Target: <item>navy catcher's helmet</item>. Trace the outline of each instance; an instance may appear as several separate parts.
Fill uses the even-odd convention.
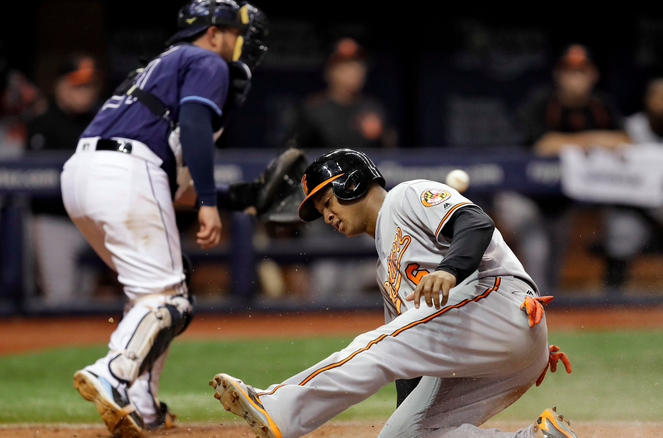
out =
[[[167,41],[166,45],[171,45],[194,36],[195,35],[204,31],[211,26],[228,26],[238,28],[245,32],[249,21],[248,14],[245,8],[241,8],[239,4],[233,0],[191,0],[181,8],[178,15],[178,26],[179,30]]]
[[[368,156],[361,152],[349,149],[339,149],[323,155],[311,163],[306,170],[302,179],[302,186],[306,197],[299,207],[298,214],[302,221],[312,221],[322,216],[315,208],[311,197],[331,183],[334,195],[340,200],[349,201],[357,199],[365,195],[368,191],[373,181],[377,181],[384,189],[385,179]]]

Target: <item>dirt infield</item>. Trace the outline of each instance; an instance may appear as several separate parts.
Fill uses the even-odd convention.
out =
[[[229,315],[205,314],[196,316],[189,329],[182,335],[182,339],[208,339],[212,338],[235,339],[241,338],[300,337],[341,334],[346,335],[356,335],[380,326],[383,322],[383,311],[350,311],[344,312],[286,313],[272,313]],[[0,355],[63,346],[75,346],[106,343],[117,324],[118,315],[89,317],[27,318],[14,318],[0,321]],[[663,327],[663,307],[644,308],[566,309],[552,309],[546,313],[550,330],[641,328]]]
[[[183,337],[187,339],[223,339],[285,337],[303,337],[342,334],[355,335],[382,325],[384,315],[379,311],[357,311],[351,312],[221,315],[198,315]],[[76,346],[106,343],[117,324],[117,315],[111,316],[69,318],[14,318],[0,321],[0,355],[64,346]],[[547,314],[548,325],[551,330],[640,328],[663,327],[663,307],[656,308],[606,309],[551,309]],[[64,425],[52,425],[0,426],[0,438],[109,438],[110,435],[102,425]],[[614,437],[651,438],[660,436],[663,423],[621,422],[576,422],[573,426],[579,436],[585,438]],[[246,425],[239,423],[217,424],[182,424],[167,432],[147,435],[183,438],[237,438],[254,436]],[[332,422],[306,436],[310,438],[361,438],[376,437],[383,424],[380,420],[357,422]],[[489,422],[485,427],[496,427],[502,430],[517,430],[528,425],[521,422]]]
[[[582,438],[624,437],[635,438],[652,438],[660,436],[660,431],[663,423],[586,422],[573,423],[574,431]],[[0,428],[0,438],[110,438],[110,435],[103,426],[80,426],[74,427],[67,425],[45,425],[39,426]],[[232,425],[181,425],[166,432],[147,434],[146,437],[201,438],[245,438],[254,436],[248,426],[234,424]],[[368,422],[332,422],[307,435],[306,438],[376,438],[383,423],[366,421]],[[484,427],[496,427],[504,431],[514,431],[527,426],[526,424],[511,422],[490,422]]]

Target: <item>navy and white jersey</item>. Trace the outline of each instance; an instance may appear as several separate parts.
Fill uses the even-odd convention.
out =
[[[226,62],[216,53],[190,44],[180,44],[171,47],[149,63],[133,82],[140,88],[151,93],[161,100],[171,111],[170,117],[174,120],[178,120],[180,106],[186,102],[195,102],[207,105],[220,118],[223,106],[227,96],[229,83],[229,70]],[[124,95],[109,98],[84,132],[80,137],[100,137],[104,138],[119,137],[137,140],[144,143],[164,161],[163,167],[172,179],[175,168],[173,153],[168,143],[170,127],[166,120],[155,115],[144,105],[132,97]]]

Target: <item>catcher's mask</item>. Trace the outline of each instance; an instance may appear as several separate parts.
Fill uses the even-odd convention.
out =
[[[269,33],[269,25],[267,17],[264,12],[249,2],[242,4],[241,10],[246,12],[248,20],[248,25],[242,36],[238,38],[242,43],[239,54],[235,53],[239,60],[243,62],[249,67],[251,71],[254,71],[262,61],[268,49],[265,43],[267,37]]]
[[[304,221],[314,221],[323,215],[314,208],[312,196],[330,184],[334,194],[339,200],[350,201],[363,197],[368,191],[373,181],[377,181],[384,189],[385,179],[367,155],[361,152],[349,149],[339,149],[323,155],[311,163],[306,170],[302,179],[302,187],[304,191],[305,198],[299,207],[298,214],[300,219]]]

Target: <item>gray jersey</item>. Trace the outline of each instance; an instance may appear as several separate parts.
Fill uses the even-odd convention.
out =
[[[441,231],[454,213],[464,207],[480,208],[451,187],[438,182],[427,180],[414,180],[399,184],[388,193],[378,215],[375,238],[379,259],[377,265],[377,278],[385,303],[386,320],[391,320],[414,306],[412,302],[406,302],[405,297],[413,291],[421,278],[436,268],[444,258],[451,243],[442,235]],[[512,251],[504,241],[500,232],[496,228],[490,243],[484,254],[478,270],[464,282],[479,278],[497,276],[512,276],[521,278],[534,285],[534,283]]]

